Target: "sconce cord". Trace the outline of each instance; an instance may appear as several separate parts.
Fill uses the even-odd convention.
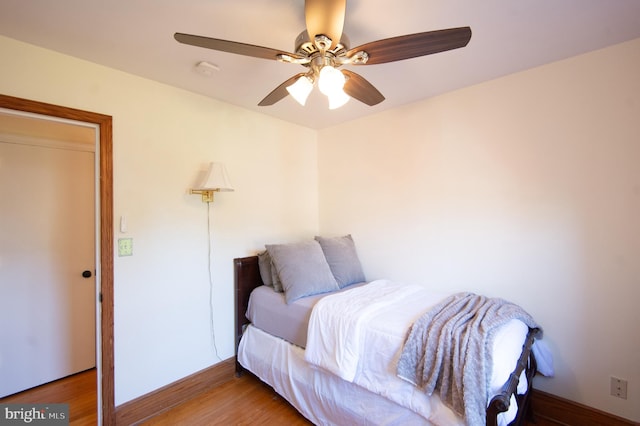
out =
[[[212,243],[211,222],[210,201],[207,204],[207,224],[208,246],[208,265],[209,287],[209,299],[210,327],[212,339],[212,343],[215,355],[218,359],[218,360],[222,361],[218,353],[216,342],[214,321],[213,290],[212,261]]]

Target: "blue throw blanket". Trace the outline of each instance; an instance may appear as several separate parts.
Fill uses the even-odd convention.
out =
[[[485,425],[492,360],[492,349],[493,337],[500,326],[513,319],[519,319],[531,328],[539,328],[533,318],[519,306],[498,298],[489,298],[471,293],[457,293],[441,302],[415,322],[405,343],[397,368],[397,373],[399,377],[412,383],[430,395],[437,390],[442,401],[465,420],[468,425]]]

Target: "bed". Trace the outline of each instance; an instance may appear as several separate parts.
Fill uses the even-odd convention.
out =
[[[288,304],[284,293],[274,291],[273,285],[265,286],[259,256],[234,258],[237,351],[236,356],[236,371],[238,375],[247,370],[272,387],[310,421],[319,425],[463,425],[466,421],[444,404],[437,393],[429,395],[396,375],[399,353],[395,349],[375,350],[369,349],[393,346],[400,337],[405,338],[407,331],[390,334],[391,327],[417,322],[416,317],[408,307],[386,319],[377,313],[371,314],[365,322],[373,326],[375,334],[365,336],[370,344],[365,352],[354,355],[353,372],[343,375],[324,365],[320,367],[310,362],[311,343],[326,340],[312,333],[307,323],[317,324],[327,320],[319,313],[321,306],[349,305],[353,303],[349,297],[359,292],[358,301],[366,291],[389,291],[402,306],[412,305],[420,294],[420,303],[436,306],[442,295],[425,296],[416,289],[410,289],[402,295],[395,283],[378,280],[374,282],[355,282],[332,291],[300,296]],[[539,329],[526,327],[513,358],[513,368],[502,374],[497,387],[493,382],[490,400],[483,415],[487,425],[523,424],[530,410],[529,398],[533,378],[536,373],[536,360],[531,349]],[[321,353],[314,355],[322,360],[328,358]],[[368,361],[368,354],[373,352],[372,360]],[[272,320],[279,317],[279,326]],[[368,307],[370,302],[362,302]]]

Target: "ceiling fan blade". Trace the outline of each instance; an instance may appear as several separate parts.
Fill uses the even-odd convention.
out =
[[[274,104],[286,97],[289,93],[286,88],[296,82],[297,79],[306,74],[304,73],[300,73],[288,79],[277,87],[264,98],[258,105],[261,106],[269,106]]]
[[[471,37],[471,31],[470,26],[412,34],[375,41],[350,49],[345,56],[350,57],[360,51],[364,51],[369,55],[368,60],[364,65],[378,64],[392,62],[432,54],[463,47],[467,45]]]
[[[326,50],[333,49],[340,40],[342,35],[346,10],[346,0],[305,0],[305,16],[307,32],[311,41],[314,41],[316,35],[324,35],[330,38],[332,41],[331,47]]]
[[[187,34],[179,33],[175,33],[174,38],[180,43],[231,53],[264,59],[277,60],[280,54],[289,56],[298,59],[303,59],[302,56],[280,50],[243,43]]]
[[[348,78],[345,84],[343,90],[350,96],[370,106],[373,106],[385,100],[385,97],[368,81],[358,74],[348,70],[342,70],[342,73]]]

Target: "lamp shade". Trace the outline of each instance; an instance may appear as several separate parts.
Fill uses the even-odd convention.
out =
[[[197,190],[210,190],[224,192],[234,191],[229,179],[225,166],[221,163],[216,162],[212,162],[205,176],[200,185],[195,188]]]

